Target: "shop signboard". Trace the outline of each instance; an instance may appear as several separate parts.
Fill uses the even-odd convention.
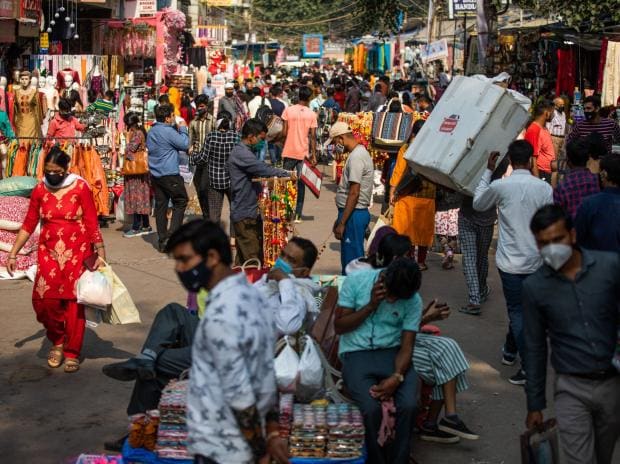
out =
[[[41,0],[20,0],[20,19],[26,19],[39,24],[40,15],[42,10],[42,4]]]
[[[0,0],[0,18],[14,18],[14,8],[13,1],[11,0]]]
[[[47,54],[49,49],[49,34],[46,32],[40,34],[39,43],[39,53],[42,54]]]
[[[459,15],[476,14],[477,8],[477,4],[478,0],[449,0],[448,5],[449,15],[449,19],[454,19],[454,15]]]
[[[324,48],[323,43],[323,36],[319,34],[304,34],[302,38],[302,56],[305,58],[322,58]]]
[[[146,17],[155,16],[157,12],[157,4],[156,0],[137,0],[137,16],[142,17]]]
[[[428,45],[422,47],[420,54],[420,57],[423,63],[431,62],[436,60],[440,60],[448,57],[448,46],[447,41],[445,38],[438,41],[432,42]]]

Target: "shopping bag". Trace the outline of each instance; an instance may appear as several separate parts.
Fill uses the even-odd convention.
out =
[[[316,198],[320,198],[320,194],[322,182],[322,173],[307,160],[304,160],[301,171],[301,175],[300,177],[302,181],[310,190]]]
[[[85,270],[77,281],[77,303],[98,308],[105,308],[112,303],[113,291],[112,284],[100,270],[93,271]]]
[[[382,227],[387,226],[391,226],[392,222],[393,213],[393,209],[391,206],[386,213],[379,216],[368,238],[366,248],[367,252],[378,230]]]
[[[530,430],[521,435],[521,460],[522,464],[560,464],[558,432],[557,424],[555,419],[549,419],[538,429]]]
[[[141,322],[138,310],[133,301],[127,289],[120,279],[110,266],[108,264],[100,270],[112,284],[113,295],[112,296],[111,309],[104,316],[104,322],[112,324],[122,324],[139,323]]]
[[[255,258],[245,261],[242,266],[237,266],[233,267],[233,271],[237,273],[243,272],[246,276],[249,283],[254,283],[261,279],[264,274],[268,273],[268,269],[263,267],[259,259]]]
[[[285,345],[281,352],[275,357],[274,366],[277,383],[280,391],[285,392],[294,392],[296,389],[297,380],[299,368],[299,357],[297,353],[291,345],[291,342],[288,336],[284,336]]]
[[[321,388],[323,381],[323,369],[319,355],[314,340],[309,335],[304,336],[305,344],[299,363],[299,384],[303,387],[315,389]]]

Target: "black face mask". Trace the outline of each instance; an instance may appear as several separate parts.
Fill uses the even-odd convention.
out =
[[[596,113],[593,111],[584,111],[584,114],[586,121],[592,121],[595,117]]]
[[[178,277],[184,287],[189,291],[194,292],[198,292],[203,285],[207,284],[211,277],[212,271],[206,266],[203,260],[200,263],[190,270],[182,272],[177,272]]]
[[[205,109],[200,109],[196,111],[199,116],[202,116],[206,114],[207,112],[207,110]]]
[[[72,115],[71,113],[59,113],[61,117],[62,118],[66,120],[70,119]]]
[[[65,174],[51,173],[45,173],[44,175],[46,180],[49,185],[54,186],[60,185],[63,181],[66,176]]]
[[[555,110],[559,113],[563,113],[564,111],[564,107],[558,107],[560,108],[555,108]]]

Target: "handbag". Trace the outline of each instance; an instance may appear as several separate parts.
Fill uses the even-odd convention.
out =
[[[266,137],[267,142],[272,142],[280,137],[284,127],[283,120],[277,115],[273,114],[271,118],[267,124],[268,130]]]
[[[305,185],[309,188],[316,198],[319,198],[321,189],[322,181],[322,173],[315,167],[306,159],[305,159],[302,165],[301,173],[300,178]]]
[[[137,151],[132,154],[131,159],[126,155],[123,164],[122,169],[122,173],[124,176],[139,175],[147,174],[149,172],[147,151],[145,147],[141,147]]]
[[[414,122],[412,113],[400,113],[378,112],[373,114],[372,139],[372,146],[377,150],[396,154],[400,149],[410,138]]]

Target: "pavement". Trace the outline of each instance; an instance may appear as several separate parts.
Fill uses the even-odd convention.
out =
[[[0,281],[0,311],[3,329],[0,335],[0,463],[48,464],[69,463],[82,452],[103,452],[103,442],[123,436],[127,426],[125,410],[133,383],[113,381],[100,373],[103,365],[125,359],[138,352],[156,312],[170,302],[184,303],[186,296],[174,273],[172,261],[154,250],[155,235],[125,240],[121,234],[122,224],[116,223],[103,231],[109,262],[128,288],[141,313],[142,323],[123,326],[100,325],[94,329],[88,328],[84,342],[82,366],[78,373],[66,374],[60,369],[49,369],[45,363],[49,345],[41,325],[37,323],[31,304],[32,283],[28,281]],[[430,253],[428,260],[429,270],[424,273],[421,292],[425,303],[434,298],[447,302],[454,309],[449,319],[438,324],[443,334],[457,340],[465,352],[471,366],[468,374],[470,389],[458,396],[458,411],[469,427],[480,434],[480,440],[450,445],[429,444],[414,438],[413,455],[418,463],[495,464],[520,464],[519,435],[524,431],[525,397],[523,389],[509,384],[507,380],[517,368],[501,366],[501,348],[508,324],[498,273],[492,263],[489,280],[492,292],[479,317],[460,314],[456,309],[466,302],[466,289],[458,255],[455,270],[441,270],[441,256]],[[298,226],[298,234],[326,246],[315,268],[315,273],[326,274],[339,273],[339,243],[329,234],[335,217],[334,184],[327,178],[320,200],[307,191],[303,223]],[[378,215],[378,204],[371,210]]]

